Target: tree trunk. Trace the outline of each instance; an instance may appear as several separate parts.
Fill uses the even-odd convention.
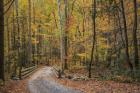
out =
[[[35,6],[35,2],[33,0],[33,9],[32,7],[33,11],[33,22],[34,26],[36,24],[36,20],[35,13],[36,15]],[[32,51],[33,57],[33,61],[35,65],[36,63],[35,57],[36,51],[36,42],[33,46],[33,53]],[[34,30],[33,36],[36,40],[36,32]]]
[[[5,80],[4,77],[5,79],[4,74],[4,0],[0,0],[0,79]]]
[[[64,65],[64,69],[68,69],[68,62],[67,64],[68,58],[68,20],[69,22],[68,15],[68,1],[67,0],[63,1],[65,2],[65,30],[64,34],[65,32],[64,37],[64,42],[65,52],[65,56]]]
[[[9,20],[9,17],[7,17],[6,21],[7,19],[7,44],[8,52],[7,50],[8,56],[7,54],[8,67],[8,73],[10,73],[10,35],[9,22],[8,24]]]
[[[21,51],[21,46],[20,39],[21,41],[20,34],[20,29],[19,16],[19,7],[18,0],[15,1],[16,11],[16,15],[17,27],[18,33],[17,31],[18,35],[18,43],[17,41],[18,45],[17,48],[18,46],[18,59],[19,73],[19,78],[21,78],[21,71],[22,67],[21,63],[22,65],[21,60],[21,56],[20,49]]]
[[[134,51],[134,56],[135,68],[138,69],[139,67],[139,58],[138,49],[137,36],[137,18],[138,20],[137,15],[137,0],[133,0],[134,6],[134,21],[133,34],[133,41],[134,39],[133,43]]]
[[[131,62],[130,62],[129,49],[128,39],[127,30],[127,26],[125,13],[124,2],[124,0],[119,0],[121,1],[122,15],[123,19],[124,33],[125,37],[124,35],[125,39],[125,48],[126,58],[126,62],[127,62],[129,67],[131,71],[133,70],[133,66]]]
[[[58,10],[59,20],[59,24],[60,28],[59,26],[60,34],[60,46],[61,58],[61,62],[62,72],[64,69],[64,65],[63,67],[64,59],[64,52],[63,39],[64,36],[62,35],[64,34],[63,31],[63,25],[62,21],[61,8],[61,1],[59,0],[57,0],[58,4]]]
[[[96,40],[96,0],[93,0],[93,7],[92,5],[93,9],[93,12],[92,10],[93,16],[92,14],[93,26],[93,42],[91,56],[91,60],[89,64],[89,76],[87,77],[91,78],[91,69],[93,61],[93,57],[94,51]]]
[[[32,39],[31,30],[31,0],[28,0],[28,17],[29,15],[28,20],[29,24],[28,25],[28,32],[29,30],[28,34],[29,38],[28,36],[29,39],[28,44],[28,60],[31,65],[32,61],[32,42],[31,37]]]

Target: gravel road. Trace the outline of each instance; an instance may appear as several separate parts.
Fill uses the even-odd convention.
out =
[[[81,91],[66,87],[56,82],[55,81],[53,78],[53,77],[55,74],[55,73],[52,67],[45,67],[41,69],[34,74],[29,80],[28,84],[28,88],[30,92],[31,93],[84,93],[82,92]]]

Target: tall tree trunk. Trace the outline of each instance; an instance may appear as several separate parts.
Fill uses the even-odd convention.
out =
[[[7,54],[8,67],[8,73],[10,73],[10,35],[9,22],[9,17],[7,17],[6,21],[7,19],[7,44],[8,52],[7,50],[8,56]]]
[[[93,42],[91,54],[91,60],[89,64],[89,76],[87,77],[91,78],[91,69],[93,61],[93,57],[94,51],[96,40],[96,0],[92,0],[93,4],[92,6],[93,8],[92,14],[93,26]]]
[[[69,22],[68,17],[68,1],[66,0],[64,0],[65,4],[65,30],[64,34],[65,32],[64,36],[64,40],[65,54],[65,58],[64,62],[65,60],[64,65],[64,69],[68,69],[68,62],[67,64],[68,58],[68,20]]]
[[[12,12],[13,10],[12,19],[12,31],[13,35],[12,38],[13,38],[12,42],[13,46],[12,44],[12,50],[14,50],[15,52],[16,48],[16,34],[15,21],[16,21],[15,18],[15,11],[14,13],[15,9],[15,4],[14,2],[13,7]],[[17,66],[17,62],[14,62],[14,66],[13,70],[14,68],[12,75],[12,76],[16,76]]]
[[[29,35],[28,39],[29,37],[28,46],[28,60],[31,65],[32,59],[32,42],[31,37],[32,39],[31,30],[31,0],[28,0],[28,23],[29,21],[28,28],[28,32],[29,30],[28,37]]]
[[[35,6],[35,1],[33,1],[33,9],[32,7],[33,11],[33,20],[34,26],[36,24],[36,20],[35,13],[36,15]],[[37,60],[35,60],[36,48],[36,42],[33,46],[33,62],[36,63],[35,61]],[[36,40],[36,31],[34,31],[33,36]]]
[[[133,0],[134,6],[134,21],[133,34],[133,41],[134,39],[133,43],[134,51],[134,56],[135,68],[138,69],[139,67],[139,58],[138,49],[137,36],[137,18],[138,20],[137,15],[137,0]]]
[[[5,76],[4,78],[4,0],[0,0],[0,79],[4,80]]]
[[[127,62],[130,69],[133,70],[133,66],[131,62],[130,62],[129,49],[128,39],[127,30],[127,26],[125,13],[124,2],[124,0],[119,0],[121,1],[122,15],[123,19],[124,33],[125,37],[124,35],[125,39],[125,48],[126,58],[126,62]]]
[[[64,36],[62,35],[64,34],[63,31],[63,25],[62,21],[61,8],[61,1],[60,0],[56,0],[58,1],[58,12],[59,18],[59,22],[60,28],[59,26],[60,34],[60,46],[61,58],[61,62],[62,72],[64,69],[64,65],[63,67],[64,59],[64,52],[63,39]]]
[[[22,65],[21,60],[21,56],[20,49],[21,51],[21,46],[20,39],[21,41],[20,34],[20,29],[19,16],[19,7],[18,0],[15,1],[16,11],[16,18],[17,24],[18,38],[18,43],[17,41],[18,45],[18,59],[19,73],[19,78],[21,78],[21,73]]]
[[[117,23],[120,33],[121,39],[123,46],[125,46],[125,42],[123,36],[123,32],[121,24],[121,18],[119,12],[116,14],[117,18]]]

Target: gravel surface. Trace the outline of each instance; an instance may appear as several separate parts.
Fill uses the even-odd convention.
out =
[[[56,82],[55,81],[53,78],[53,77],[55,74],[54,70],[52,69],[54,68],[49,67],[45,67],[35,73],[29,80],[28,85],[28,86],[30,93],[84,93],[82,92],[81,91],[66,87]]]

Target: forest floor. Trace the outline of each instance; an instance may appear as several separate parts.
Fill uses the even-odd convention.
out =
[[[113,81],[104,81],[96,80],[92,80],[82,81],[84,80],[79,81],[75,81],[68,79],[65,78],[61,79],[56,78],[56,81],[63,85],[73,88],[80,90],[85,93],[140,93],[140,85],[138,84],[124,83],[120,83]]]
[[[87,75],[87,71],[83,69],[72,69],[66,73],[68,74],[66,75],[61,79],[55,78],[56,81],[61,84],[66,86],[80,90],[85,93],[140,93],[140,83],[138,82],[133,82],[129,83],[122,81],[126,78],[125,77],[121,77],[124,79],[120,80],[122,79],[116,81],[115,79],[115,81],[111,80],[99,79],[99,77],[97,78],[92,78],[90,79],[86,77]],[[69,79],[69,76],[72,76],[73,78],[74,79]],[[94,71],[94,73],[99,73],[99,71]],[[102,70],[101,70],[101,71],[105,72]],[[75,78],[76,77],[78,78]]]
[[[32,75],[32,76],[26,79],[22,80],[18,80],[14,81],[12,80],[4,87],[0,87],[0,93],[29,93],[30,90],[30,93],[140,93],[140,84],[124,83],[117,82],[113,81],[104,81],[95,79],[87,80],[74,80],[66,78],[62,77],[64,78],[58,79],[55,75],[54,76],[55,72],[52,67],[43,67],[39,69]]]
[[[27,83],[29,78],[25,78],[27,79],[19,80],[11,80],[7,82],[6,82],[5,86],[0,86],[0,93],[29,93],[27,87],[28,84]]]

